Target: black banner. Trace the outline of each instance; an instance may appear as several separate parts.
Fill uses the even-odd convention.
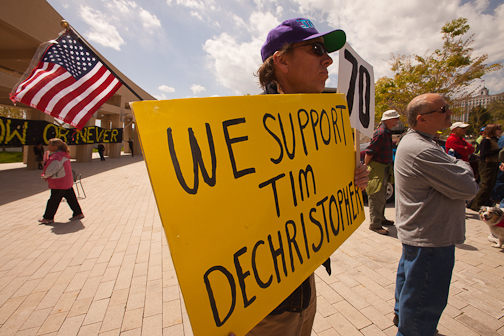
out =
[[[121,143],[123,139],[123,128],[106,129],[95,126],[84,127],[80,132],[75,128],[67,129],[42,120],[33,120],[15,119],[0,117],[0,145],[13,146],[36,145],[40,143],[47,145],[49,139],[56,138],[60,138],[69,145],[81,145],[99,143]]]

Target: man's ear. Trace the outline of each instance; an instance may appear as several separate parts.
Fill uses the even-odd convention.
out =
[[[277,50],[273,55],[273,60],[275,67],[276,68],[280,71],[284,73],[288,73],[288,60],[286,56],[286,53],[279,53]]]

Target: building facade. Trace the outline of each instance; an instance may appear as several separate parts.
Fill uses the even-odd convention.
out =
[[[12,1],[2,0],[2,10],[0,14],[0,105],[6,107],[14,107],[9,98],[9,94],[28,67],[39,45],[44,42],[55,39],[63,29],[60,24],[63,19],[46,1],[18,0]],[[119,77],[132,89],[129,89],[124,85],[95,113],[85,126],[95,126],[98,119],[101,128],[123,128],[123,143],[111,143],[106,145],[106,154],[110,157],[120,157],[122,148],[129,153],[128,140],[133,139],[135,145],[134,149],[137,154],[141,152],[134,116],[129,106],[129,102],[141,100],[130,90],[135,91],[144,100],[154,100],[155,98],[136,85],[96,51],[90,43],[85,41],[101,59]],[[71,146],[71,156],[79,162],[91,162],[93,149],[97,145],[89,144],[85,145]],[[26,119],[33,120],[43,120],[54,123],[54,118],[27,105],[17,103],[16,106],[22,108],[26,113]],[[32,149],[24,146],[24,161],[29,169],[36,169],[35,156]]]
[[[504,103],[504,92],[492,95],[489,94],[489,90],[484,86],[478,93],[478,95],[468,99],[455,103],[453,107],[459,108],[462,112],[462,114],[455,117],[458,121],[467,122],[469,119],[469,114],[473,108],[478,107],[488,108],[491,102],[496,100]]]

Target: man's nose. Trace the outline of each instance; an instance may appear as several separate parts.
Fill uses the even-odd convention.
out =
[[[324,58],[323,60],[323,64],[327,67],[333,63],[333,59],[328,55],[330,54],[325,53],[323,57]]]

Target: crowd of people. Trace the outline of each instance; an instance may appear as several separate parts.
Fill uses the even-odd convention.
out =
[[[467,202],[467,207],[475,211],[479,211],[482,206],[491,206],[501,203],[504,197],[504,174],[500,169],[504,169],[503,158],[499,158],[500,151],[504,146],[504,138],[501,137],[502,132],[501,125],[492,123],[485,126],[480,129],[480,135],[476,140],[474,146],[465,140],[466,130],[469,125],[461,122],[454,122],[450,128],[451,133],[446,142],[446,152],[456,158],[470,163],[474,173],[476,181],[479,183],[479,191],[475,197]]]

